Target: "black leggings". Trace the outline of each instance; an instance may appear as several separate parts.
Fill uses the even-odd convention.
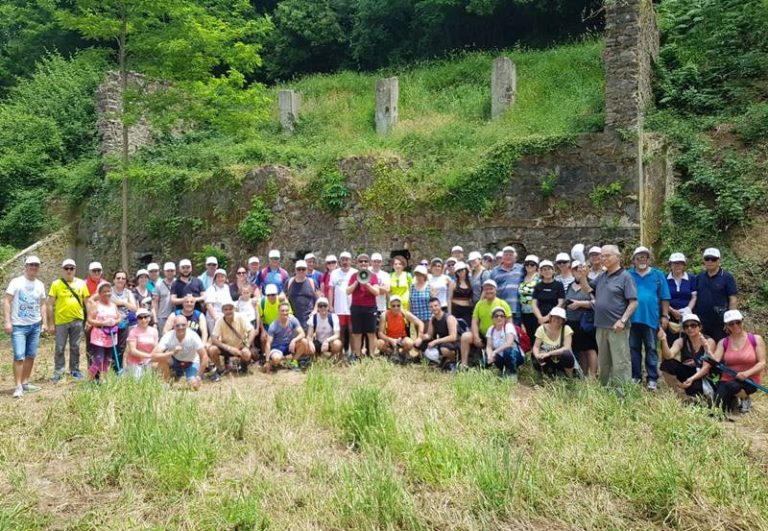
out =
[[[731,411],[731,403],[737,394],[743,389],[748,395],[752,394],[757,390],[753,385],[736,380],[722,381],[722,379],[719,383],[715,392],[715,404],[721,407],[726,413]]]
[[[568,350],[559,355],[545,358],[542,364],[532,357],[532,364],[536,370],[549,374],[555,374],[558,369],[573,369],[575,366],[575,358],[573,352]]]
[[[669,359],[663,361],[660,366],[660,370],[675,377],[679,382],[683,382],[692,376],[697,372],[697,368],[689,365],[686,365],[675,359]],[[703,393],[703,379],[698,379],[692,383],[692,385],[685,390],[686,395],[691,396],[695,396]]]
[[[523,326],[529,337],[533,340],[536,331],[539,325],[538,321],[534,313],[522,313],[522,322]]]

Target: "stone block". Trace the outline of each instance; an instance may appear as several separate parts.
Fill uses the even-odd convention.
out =
[[[378,80],[376,85],[375,96],[375,125],[377,134],[387,134],[398,121],[399,82],[397,77],[392,77]]]
[[[280,90],[278,94],[279,119],[283,132],[290,134],[295,133],[295,125],[298,120],[302,102],[302,97],[300,93],[292,90]]]
[[[502,56],[494,59],[492,67],[491,86],[491,118],[495,119],[514,103],[516,95],[516,65],[507,57]]]

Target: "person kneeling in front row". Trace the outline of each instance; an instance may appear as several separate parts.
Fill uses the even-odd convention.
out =
[[[421,345],[424,332],[424,326],[421,320],[406,310],[402,310],[402,299],[398,296],[390,297],[389,309],[381,316],[379,327],[378,351],[383,355],[388,355],[392,361],[400,363],[408,361],[416,361],[421,353],[417,348]],[[409,337],[409,324],[416,328],[416,341]]]
[[[211,335],[212,344],[209,348],[209,354],[217,368],[222,369],[222,356],[224,360],[224,372],[232,373],[236,370],[232,362],[232,358],[239,358],[239,372],[247,375],[248,365],[252,356],[251,350],[256,334],[255,330],[249,320],[243,315],[235,312],[235,304],[231,301],[225,301],[221,306],[222,316],[217,319]]]
[[[495,365],[500,371],[502,376],[517,379],[517,368],[526,361],[517,344],[517,336],[514,324],[508,321],[505,308],[498,306],[492,310],[493,325],[487,329],[485,334],[487,339],[486,349],[487,365]]]
[[[166,379],[170,378],[171,370],[176,377],[184,376],[193,389],[198,389],[200,385],[199,369],[201,364],[201,360],[207,360],[207,355],[205,346],[198,334],[189,332],[186,320],[180,319],[175,322],[174,329],[165,333],[153,351],[152,359],[158,362],[158,366]]]
[[[279,318],[271,323],[268,329],[265,347],[265,351],[269,353],[269,359],[262,369],[266,372],[270,372],[283,366],[284,360],[290,369],[299,369],[299,361],[308,362],[308,349],[304,331],[297,318],[289,314],[291,306],[286,302],[281,302],[279,308]]]
[[[535,334],[535,341],[533,347],[533,365],[535,369],[551,376],[555,376],[559,370],[563,370],[567,376],[572,376],[575,363],[575,359],[571,349],[573,330],[565,324],[566,320],[566,313],[563,308],[555,307],[548,314],[549,320],[538,327]]]
[[[439,364],[441,368],[452,371],[456,369],[456,361],[460,348],[459,341],[458,324],[456,318],[443,311],[440,300],[434,297],[429,300],[429,305],[432,316],[429,322],[426,333],[422,336],[422,342],[420,349],[424,351],[424,355],[431,361]]]
[[[339,318],[336,314],[329,312],[329,300],[324,297],[320,297],[317,301],[316,306],[316,310],[311,314],[307,323],[307,333],[309,353],[313,356],[320,355],[331,358],[337,361],[341,359],[343,344],[341,340],[341,330]]]
[[[710,371],[709,365],[701,361],[705,355],[711,356],[717,347],[714,340],[704,335],[702,331],[701,322],[698,316],[691,313],[682,315],[682,324],[683,334],[672,343],[671,348],[667,344],[667,333],[663,328],[659,328],[657,335],[660,341],[663,360],[660,367],[663,376],[667,384],[677,392],[692,397],[704,394],[711,398],[713,394],[712,386],[706,378]],[[676,359],[679,352],[680,360]]]

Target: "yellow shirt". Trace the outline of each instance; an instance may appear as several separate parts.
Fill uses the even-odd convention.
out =
[[[85,282],[75,277],[70,284],[72,291],[66,286],[62,279],[58,279],[53,282],[49,291],[49,296],[55,299],[54,308],[54,325],[61,325],[70,323],[76,320],[84,320],[84,313],[82,304],[89,298],[90,294]],[[81,300],[78,300],[72,292],[73,290]]]
[[[401,306],[403,311],[407,311],[409,308],[409,289],[414,280],[409,273],[404,271],[400,273],[400,275],[393,271],[390,275],[390,291],[389,293],[390,297],[397,296],[401,297]]]

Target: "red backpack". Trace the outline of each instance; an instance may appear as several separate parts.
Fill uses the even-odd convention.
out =
[[[517,336],[517,342],[520,349],[522,353],[527,353],[531,351],[532,345],[530,337],[524,328],[518,324],[514,324],[515,329]]]

